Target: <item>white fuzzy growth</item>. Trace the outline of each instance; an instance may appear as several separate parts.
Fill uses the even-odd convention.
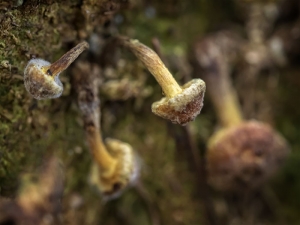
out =
[[[40,69],[44,66],[48,66],[52,64],[51,63],[45,60],[41,59],[31,59],[28,63],[25,69],[25,72],[28,68],[28,67],[32,65],[33,64]]]

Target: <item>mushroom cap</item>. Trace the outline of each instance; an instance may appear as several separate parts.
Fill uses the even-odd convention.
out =
[[[254,121],[246,122],[239,125],[219,131],[216,135],[213,136],[208,145],[207,160],[208,181],[211,186],[220,191],[242,191],[257,188],[267,181],[278,169],[283,163],[289,151],[286,141],[268,125]]]
[[[56,98],[57,98],[62,94],[63,90],[63,86],[61,82],[58,77],[58,75],[56,76],[52,76],[47,74],[43,68],[43,67],[48,66],[51,64],[49,62],[42,59],[31,59],[28,63],[25,69],[24,74],[24,82],[26,90],[35,98],[39,100],[43,99]]]
[[[206,88],[204,81],[200,79],[194,79],[182,86],[182,92],[175,96],[170,98],[166,97],[162,98],[160,101],[152,103],[152,112],[157,115],[165,119],[171,120],[171,122],[176,124],[185,125],[189,122],[194,120],[195,118],[200,112],[203,106],[203,101]]]
[[[116,167],[115,171],[111,177],[107,178],[102,177],[100,169],[95,163],[92,168],[91,180],[90,178],[91,183],[97,187],[103,195],[104,197],[113,198],[118,197],[126,187],[134,183],[134,181],[138,178],[139,172],[139,164],[138,159],[134,152],[132,147],[128,144],[124,142],[111,138],[107,138],[105,141],[107,149],[112,156],[116,159],[118,163]]]

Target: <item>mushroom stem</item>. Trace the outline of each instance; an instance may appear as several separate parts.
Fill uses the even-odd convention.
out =
[[[195,43],[193,47],[193,55],[192,62],[194,65],[195,70],[202,79],[206,82],[208,93],[214,106],[218,118],[223,127],[228,127],[242,123],[242,115],[236,93],[232,85],[230,77],[230,63],[235,61],[238,49],[236,45],[239,41],[235,36],[235,35],[229,32],[224,31],[206,37]]]
[[[215,110],[222,126],[227,127],[233,126],[241,123],[243,119],[242,120],[242,115],[235,91],[232,86],[232,85],[228,76],[224,74],[207,74],[203,76],[206,83],[208,87],[208,93],[215,108]]]
[[[100,100],[98,96],[99,81],[98,76],[99,72],[99,68],[97,66],[86,63],[80,62],[82,63],[77,63],[73,69],[73,82],[77,95],[78,105],[81,111],[83,119],[85,131],[91,153],[98,166],[101,171],[101,177],[107,179],[112,177],[116,170],[116,167],[118,163],[116,159],[108,152],[107,148],[103,142],[102,138],[100,122]]]
[[[48,66],[44,66],[42,69],[45,73],[53,77],[57,76],[71,64],[83,51],[89,48],[89,44],[87,42],[83,41],[74,47],[66,53],[59,59],[55,62]]]
[[[87,129],[86,128],[88,142],[92,153],[94,157],[94,158],[98,165],[101,171],[101,176],[104,178],[108,178],[112,176],[115,170],[117,164],[117,160],[110,155],[104,143],[103,142],[99,129],[95,129],[95,127],[91,127]]]
[[[131,50],[139,60],[141,60],[146,67],[147,67],[150,72],[155,78],[161,87],[162,87],[163,91],[168,98],[171,98],[181,93],[182,89],[171,74],[157,54],[151,49],[137,40],[134,40],[126,38],[119,38],[119,39],[123,45]]]

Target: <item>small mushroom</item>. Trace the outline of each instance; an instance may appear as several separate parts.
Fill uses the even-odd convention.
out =
[[[229,76],[231,63],[234,61],[229,55],[236,54],[237,48],[234,43],[231,33],[225,32],[220,32],[202,39],[194,45],[193,52],[193,63],[195,71],[202,77],[207,84],[210,97],[214,106],[218,118],[223,128],[218,131],[209,139],[206,157],[207,164],[208,180],[209,184],[218,190],[223,191],[235,192],[255,189],[259,187],[267,181],[280,167],[283,163],[289,151],[286,141],[275,131],[268,125],[260,122],[252,121],[244,121],[236,93],[233,87]]]
[[[39,100],[44,99],[54,98],[58,98],[62,94],[63,90],[63,86],[59,78],[60,73],[66,69],[84,50],[88,49],[89,46],[87,42],[81,42],[65,54],[58,60],[52,64],[49,62],[42,59],[31,59],[28,63],[25,69],[24,74],[24,82],[26,90],[35,98]]]
[[[204,82],[200,79],[194,79],[180,87],[169,71],[165,66],[157,54],[153,50],[136,40],[120,37],[119,39],[122,44],[133,52],[139,60],[140,59],[154,77],[162,88],[166,96],[159,101],[152,104],[152,112],[157,115],[165,119],[171,120],[171,122],[182,125],[185,125],[189,122],[195,119],[200,112],[203,106],[203,100],[206,87]]]
[[[127,143],[114,139],[108,138],[103,142],[100,125],[100,111],[99,107],[100,101],[98,97],[98,91],[99,83],[97,77],[100,71],[97,65],[92,65],[86,62],[81,62],[76,64],[72,71],[73,75],[73,82],[77,95],[77,102],[82,114],[86,135],[90,150],[94,160],[90,180],[92,184],[96,186],[105,197],[116,197],[127,187],[135,181],[138,176],[139,170],[139,166],[137,158],[132,147]]]
[[[53,224],[49,221],[53,221],[57,218],[61,208],[61,200],[63,195],[64,185],[64,175],[62,169],[61,164],[57,158],[51,157],[46,163],[38,174],[29,174],[23,175],[21,181],[21,186],[15,199],[13,200],[8,200],[0,201],[0,225],[14,224],[18,225],[47,224]]]

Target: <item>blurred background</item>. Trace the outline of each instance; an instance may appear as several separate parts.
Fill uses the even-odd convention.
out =
[[[300,94],[300,2],[296,0],[209,0],[188,1],[166,0],[162,1],[122,0],[39,0],[1,0],[0,5],[0,224],[49,224],[107,224],[158,225],[162,224],[249,225],[269,225],[300,224],[299,208],[300,204],[300,107],[298,103]],[[104,138],[113,137],[131,144],[139,158],[140,174],[133,184],[117,198],[109,199],[103,198],[97,189],[88,183],[93,159],[89,151],[72,81],[75,66],[63,73],[60,78],[64,86],[63,95],[57,99],[37,101],[26,92],[23,82],[23,71],[30,58],[41,58],[53,62],[82,39],[89,42],[91,48],[78,59],[98,69],[100,82],[99,95],[101,106],[101,127]],[[122,35],[139,40],[156,51],[180,85],[194,78],[202,78],[206,83],[207,89],[201,114],[186,126],[177,125],[158,117],[151,112],[151,104],[163,96],[161,88],[140,61],[131,53],[114,42],[113,36]],[[244,121],[257,120],[258,125],[248,127],[246,121],[228,125],[223,119],[227,111],[229,116],[228,122],[235,116],[226,100],[233,102]],[[233,98],[226,99],[228,93]]]

